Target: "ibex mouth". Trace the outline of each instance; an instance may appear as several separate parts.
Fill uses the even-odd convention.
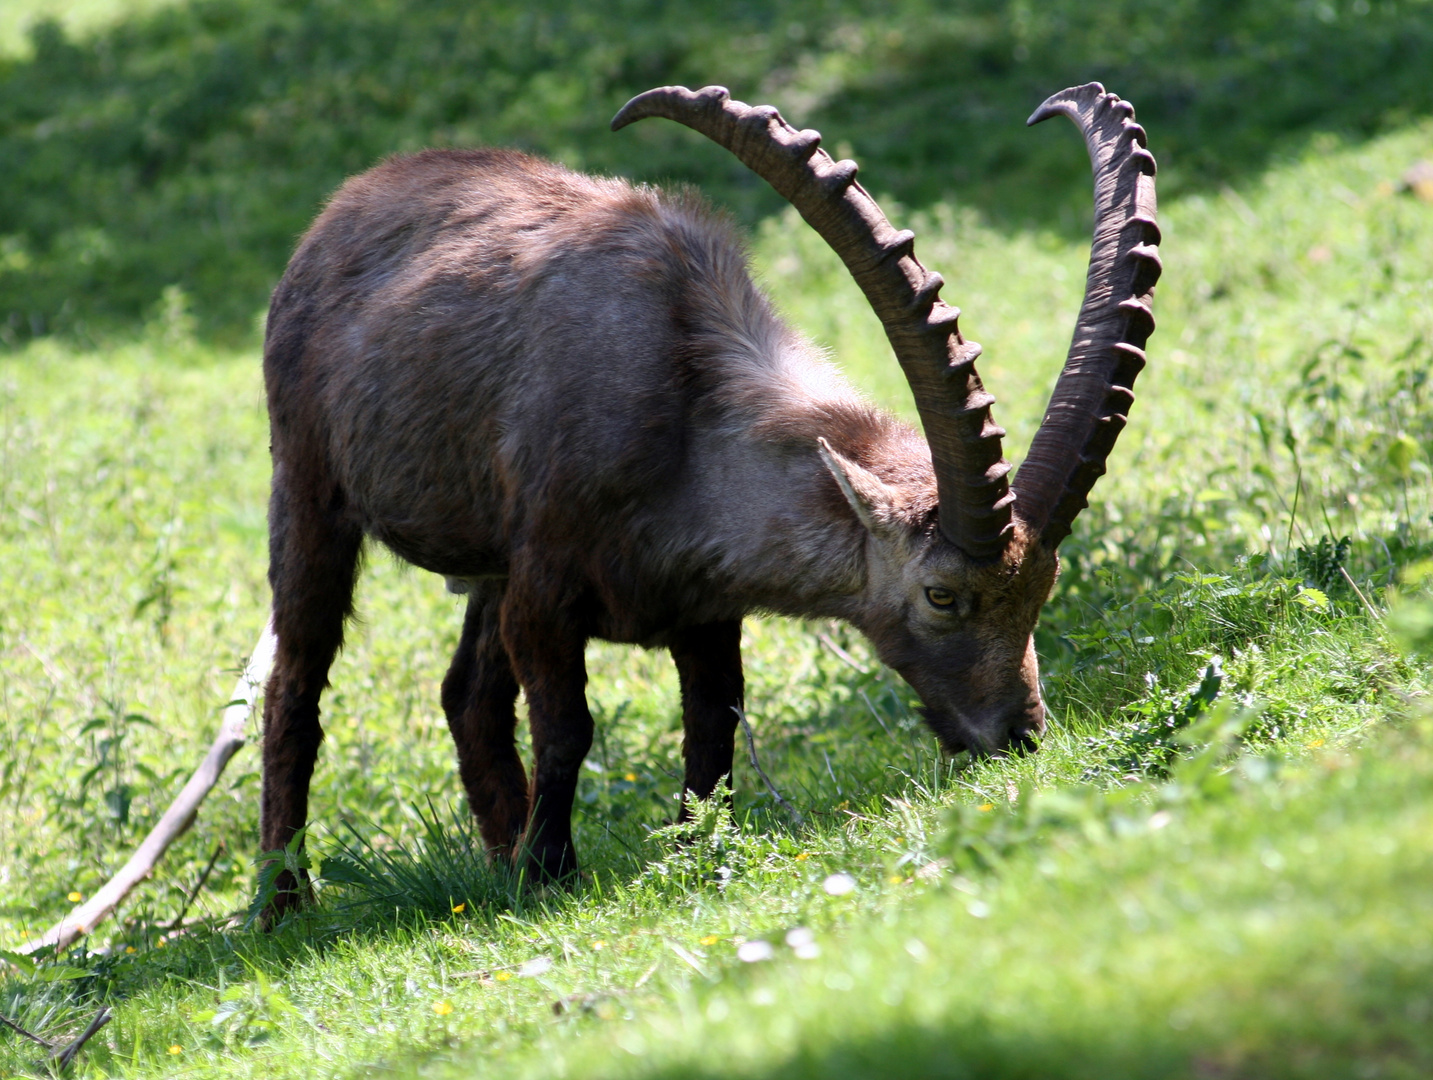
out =
[[[938,709],[922,706],[917,710],[936,736],[943,750],[952,756],[967,752],[974,758],[1005,757],[1015,754],[1026,754],[1038,752],[1037,728],[1017,724],[999,725],[996,736],[988,736],[962,718],[954,717]]]
[[[1039,748],[1039,743],[1032,730],[1024,730],[1013,733],[1007,752],[1027,754],[1038,752]]]
[[[926,706],[920,706],[917,710],[937,738],[943,750],[952,757],[966,751],[976,758],[989,756],[993,749],[973,728],[964,723],[962,718],[952,716],[947,712]]]

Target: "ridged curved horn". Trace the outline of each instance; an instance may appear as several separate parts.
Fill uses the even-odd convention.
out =
[[[857,166],[852,160],[835,161],[822,149],[818,132],[791,128],[771,106],[751,107],[732,99],[725,87],[711,86],[695,92],[682,87],[660,87],[633,98],[618,112],[611,125],[614,131],[645,117],[662,116],[690,127],[725,147],[787,199],[843,260],[880,319],[910,385],[930,448],[938,489],[940,530],[947,539],[975,559],[1000,555],[1012,534],[1008,465],[1001,456],[1002,430],[993,423],[989,409],[994,400],[984,389],[973,365],[981,347],[961,338],[957,326],[959,311],[938,299],[942,276],[927,270],[913,256],[914,233],[894,229],[869,194],[855,181]]]
[[[1053,94],[1027,120],[1033,125],[1059,113],[1072,118],[1084,136],[1094,169],[1095,220],[1085,294],[1069,353],[1031,447],[1013,482],[1021,519],[1041,533],[1042,542],[1053,548],[1068,535],[1096,480],[1105,472],[1105,462],[1127,420],[1134,380],[1146,363],[1144,346],[1155,325],[1150,304],[1162,268],[1157,249],[1161,234],[1156,220],[1155,160],[1146,148],[1145,132],[1134,120],[1133,107],[1095,82]]]

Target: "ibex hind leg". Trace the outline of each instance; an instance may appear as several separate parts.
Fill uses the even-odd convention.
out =
[[[330,490],[319,495],[277,467],[270,509],[270,575],[277,646],[275,661],[265,694],[262,758],[261,851],[282,850],[306,823],[309,786],[322,735],[318,704],[333,660],[342,643],[345,619],[349,617],[362,540],[361,529],[344,516],[341,497]],[[308,880],[298,880],[286,870],[278,880],[279,893],[264,919],[268,924],[309,898]]]
[[[684,735],[685,791],[704,799],[710,797],[722,779],[732,772],[735,734],[738,723],[737,710],[744,707],[744,685],[740,647],[740,620],[692,627],[672,634],[670,649],[681,683]],[[689,815],[684,801],[682,817]]]
[[[456,747],[461,778],[486,846],[495,857],[510,858],[517,851],[528,816],[527,777],[515,743],[517,682],[501,639],[499,626],[503,584],[478,582],[470,594],[460,642],[442,686],[442,703]]]
[[[585,697],[586,673],[584,655],[586,637],[559,606],[545,602],[547,594],[519,584],[515,574],[502,604],[502,638],[518,680],[526,694],[533,753],[533,771],[530,784],[528,824],[515,862],[535,880],[558,881],[572,877],[579,870],[570,825],[580,767],[592,744],[594,725]]]

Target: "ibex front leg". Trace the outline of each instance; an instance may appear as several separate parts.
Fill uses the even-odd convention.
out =
[[[738,721],[735,710],[743,707],[744,686],[740,648],[740,620],[688,628],[672,634],[670,649],[681,683],[684,734],[685,790],[703,799],[710,797],[721,779],[732,772],[735,733]],[[682,817],[688,816],[684,802]]]
[[[578,869],[571,831],[571,815],[580,767],[592,744],[594,725],[585,697],[584,636],[559,613],[556,617],[536,614],[540,609],[525,604],[518,589],[511,587],[503,605],[502,636],[516,675],[527,696],[533,755],[528,824],[518,859],[534,879],[555,881],[574,875]]]

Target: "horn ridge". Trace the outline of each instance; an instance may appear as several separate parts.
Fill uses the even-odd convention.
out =
[[[1105,462],[1127,420],[1135,379],[1146,363],[1144,347],[1156,324],[1150,305],[1161,270],[1155,186],[1157,167],[1142,126],[1135,122],[1133,106],[1094,82],[1052,94],[1029,118],[1030,125],[1060,114],[1071,118],[1084,137],[1094,173],[1095,218],[1085,293],[1067,358],[1029,452],[1011,485],[1019,496],[1019,514],[1052,549],[1068,535],[1095,482],[1105,471]]]
[[[613,131],[646,117],[660,116],[686,125],[728,149],[783,196],[840,256],[882,323],[913,394],[929,446],[938,490],[938,527],[945,538],[974,559],[1000,556],[1013,534],[1011,508],[1014,501],[1002,464],[1002,430],[990,419],[991,396],[986,393],[973,364],[979,348],[963,339],[957,325],[959,311],[938,299],[944,280],[914,256],[914,233],[895,229],[858,181],[856,162],[835,160],[819,146],[819,133],[792,128],[772,106],[752,107],[732,99],[725,88],[662,87],[634,97],[613,117]]]

